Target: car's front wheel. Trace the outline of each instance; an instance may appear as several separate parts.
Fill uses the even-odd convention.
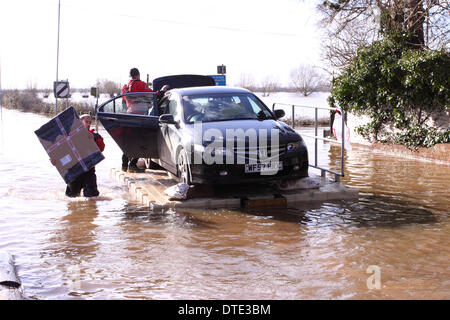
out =
[[[189,185],[193,184],[192,183],[190,176],[190,170],[184,150],[180,150],[180,151],[177,158],[177,172],[181,183],[185,183]]]

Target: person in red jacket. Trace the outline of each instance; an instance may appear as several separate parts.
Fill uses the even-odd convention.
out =
[[[130,76],[131,78],[128,83],[123,86],[121,93],[123,94],[131,92],[154,92],[148,86],[145,82],[140,80],[140,71],[136,68],[132,68],[130,71]],[[126,103],[127,109],[127,113],[135,114],[139,114],[146,115],[148,111],[148,105],[136,103],[132,97],[123,97],[123,99]]]
[[[140,80],[140,71],[136,68],[131,68],[129,74],[131,78],[128,83],[123,86],[121,93],[124,94],[132,92],[153,92],[144,81]],[[147,115],[149,111],[149,107],[148,103],[137,102],[131,97],[125,97],[124,95],[122,102],[126,112],[130,114],[134,114]],[[122,170],[125,171],[138,173],[143,172],[146,170],[137,167],[138,158],[131,158],[124,154],[123,153],[122,160]],[[161,91],[156,92],[157,100],[163,97],[165,92],[169,89],[169,85],[164,85],[161,89]]]
[[[140,80],[140,71],[136,68],[132,68],[130,71],[130,76],[131,78],[128,83],[123,86],[121,94],[132,92],[153,92],[148,86],[145,82]],[[125,102],[127,109],[127,113],[136,114],[146,115],[148,111],[148,106],[136,103],[134,101],[131,97],[123,97],[123,102]],[[143,172],[146,170],[137,167],[138,158],[129,158],[127,155],[123,154],[122,159],[122,170],[130,172]]]
[[[96,176],[95,171],[95,167],[93,167],[84,173],[68,184],[65,192],[66,196],[71,197],[76,197],[80,195],[81,189],[83,189],[83,195],[86,197],[94,197],[99,195],[99,192],[97,188]],[[91,138],[93,138],[102,153],[105,147],[104,141],[100,134],[96,133],[94,129],[91,130],[90,127],[92,120],[91,115],[85,114],[80,116],[81,121],[85,127],[91,134]]]

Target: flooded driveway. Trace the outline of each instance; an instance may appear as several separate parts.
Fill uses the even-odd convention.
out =
[[[26,295],[35,299],[420,299],[448,299],[450,295],[450,199],[449,195],[450,166],[405,159],[372,152],[368,147],[356,146],[346,154],[346,175],[342,182],[360,190],[360,201],[343,201],[305,204],[294,208],[247,212],[223,210],[180,210],[152,211],[129,200],[127,190],[109,178],[109,168],[121,165],[121,152],[105,131],[99,130],[106,143],[105,160],[97,166],[98,183],[101,196],[95,199],[69,199],[64,196],[65,183],[52,165],[33,132],[49,119],[42,116],[3,109],[0,131],[0,249],[15,254],[18,272]],[[327,144],[319,144],[320,163],[335,169],[339,165],[340,149]]]

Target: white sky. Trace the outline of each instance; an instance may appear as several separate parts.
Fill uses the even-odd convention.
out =
[[[320,31],[316,25],[315,0],[129,0],[61,0],[60,50],[59,59],[59,79],[68,79],[72,88],[94,86],[97,79],[108,79],[123,83],[127,82],[129,69],[137,66],[144,81],[148,72],[150,79],[165,75],[189,73],[200,74],[215,74],[217,65],[227,65],[227,84],[237,84],[241,74],[251,74],[257,82],[268,76],[275,76],[281,83],[288,84],[290,70],[302,63],[320,65]],[[0,0],[0,48],[1,84],[4,89],[23,88],[32,85],[42,88],[51,88],[56,77],[57,26],[58,0]]]

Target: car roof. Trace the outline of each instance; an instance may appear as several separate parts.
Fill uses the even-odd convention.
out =
[[[245,89],[236,87],[220,86],[204,86],[200,87],[194,87],[174,89],[170,91],[174,91],[178,93],[182,96],[192,95],[209,94],[222,94],[245,93],[251,93],[251,92]]]

